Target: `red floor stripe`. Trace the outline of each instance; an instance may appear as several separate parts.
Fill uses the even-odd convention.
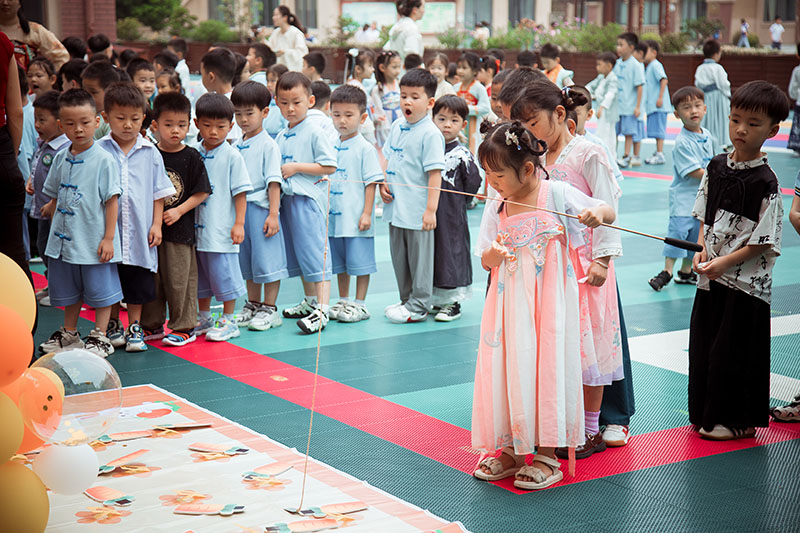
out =
[[[643,178],[660,180],[665,181],[673,181],[673,175],[668,175],[646,172],[623,170],[622,173],[624,177],[633,178]],[[791,188],[780,188],[782,194],[792,196],[795,194],[795,190]]]

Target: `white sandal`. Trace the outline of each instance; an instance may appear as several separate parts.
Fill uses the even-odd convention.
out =
[[[534,462],[539,462],[547,465],[551,467],[553,471],[548,477],[541,469],[531,465],[526,465],[519,469],[515,477],[514,486],[521,489],[528,490],[536,490],[546,488],[562,480],[564,475],[560,470],[560,462],[556,459],[538,454],[534,456]],[[519,476],[525,476],[533,479],[533,481],[522,480]]]
[[[473,474],[475,478],[485,481],[495,481],[509,477],[516,474],[525,463],[525,455],[519,456],[509,453],[504,449],[502,453],[514,459],[514,465],[506,470],[499,458],[493,456],[487,457],[480,461],[476,469]],[[491,473],[488,474],[481,469],[482,466],[489,468]]]

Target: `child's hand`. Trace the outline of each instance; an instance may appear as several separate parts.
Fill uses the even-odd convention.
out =
[[[601,287],[605,282],[608,275],[608,267],[598,264],[597,261],[593,261],[590,266],[587,272],[587,284],[594,287]]]
[[[376,118],[378,122],[385,122],[387,119],[388,118],[384,115],[378,115]]]
[[[634,110],[634,111],[633,115],[638,118],[639,117],[641,113],[639,107],[636,107]]]
[[[149,230],[148,239],[149,244],[151,248],[160,245],[162,241],[162,237],[161,224],[153,224]]]
[[[603,219],[601,214],[597,208],[589,208],[582,211],[578,216],[578,221],[590,228],[595,228],[601,225]]]
[[[662,107],[663,103],[663,97],[657,99],[656,106],[658,108]]]
[[[263,230],[266,237],[271,237],[277,234],[280,228],[279,221],[279,217],[277,214],[273,215],[271,214],[266,218]]]
[[[30,195],[34,195],[35,191],[34,190],[32,181],[32,177],[27,180],[25,189],[27,194]]]
[[[701,252],[695,254],[693,258],[693,268],[695,272],[700,272],[699,265],[706,262],[708,260],[707,251],[704,246]]]
[[[298,163],[287,163],[281,166],[282,178],[287,179],[294,175],[298,173],[298,168],[297,170]]]
[[[100,243],[97,252],[99,260],[103,263],[110,261],[113,257],[114,254],[113,239],[109,239],[103,238]]]
[[[729,269],[725,256],[721,257],[717,257],[709,261],[696,265],[695,270],[699,273],[706,276],[709,280],[713,280],[717,279]]]
[[[437,224],[436,216],[436,212],[431,210],[426,209],[423,214],[422,221],[423,222],[422,227],[423,231],[427,231],[434,230]]]
[[[392,202],[394,198],[390,188],[386,183],[380,183],[380,193],[382,201],[386,204],[388,204]]]
[[[603,108],[601,107],[600,106],[597,110],[596,116],[598,119],[602,117],[603,112]]]
[[[485,250],[482,255],[482,264],[489,270],[501,265],[505,259],[512,257],[512,255],[506,247],[502,243],[502,236],[498,234],[496,240],[492,243],[491,247]]]
[[[244,225],[236,223],[232,228],[231,235],[232,243],[235,245],[242,244],[244,237]]]
[[[173,209],[168,209],[163,212],[162,219],[164,223],[168,226],[170,226],[177,222],[181,217],[182,215],[177,208],[171,208]]]
[[[364,231],[369,230],[371,226],[372,220],[371,214],[362,213],[359,220],[358,227],[359,231]]]
[[[40,212],[44,218],[52,219],[54,213],[56,208],[56,200],[52,199],[40,209]]]

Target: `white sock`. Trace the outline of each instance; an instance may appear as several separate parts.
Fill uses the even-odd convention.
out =
[[[355,303],[363,307],[364,305],[365,307],[365,300],[361,300],[357,299],[356,298]]]
[[[310,297],[305,297],[305,300],[312,306],[316,307],[318,303],[317,297],[313,297],[309,298]]]
[[[331,307],[327,304],[322,304],[319,306],[322,312],[327,315],[329,311],[329,307]]]

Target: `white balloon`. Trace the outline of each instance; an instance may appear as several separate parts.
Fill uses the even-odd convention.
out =
[[[96,452],[87,444],[72,446],[52,445],[47,447],[37,455],[33,462],[33,470],[47,487],[55,493],[66,494],[78,494],[91,487],[98,475],[99,464]]]

